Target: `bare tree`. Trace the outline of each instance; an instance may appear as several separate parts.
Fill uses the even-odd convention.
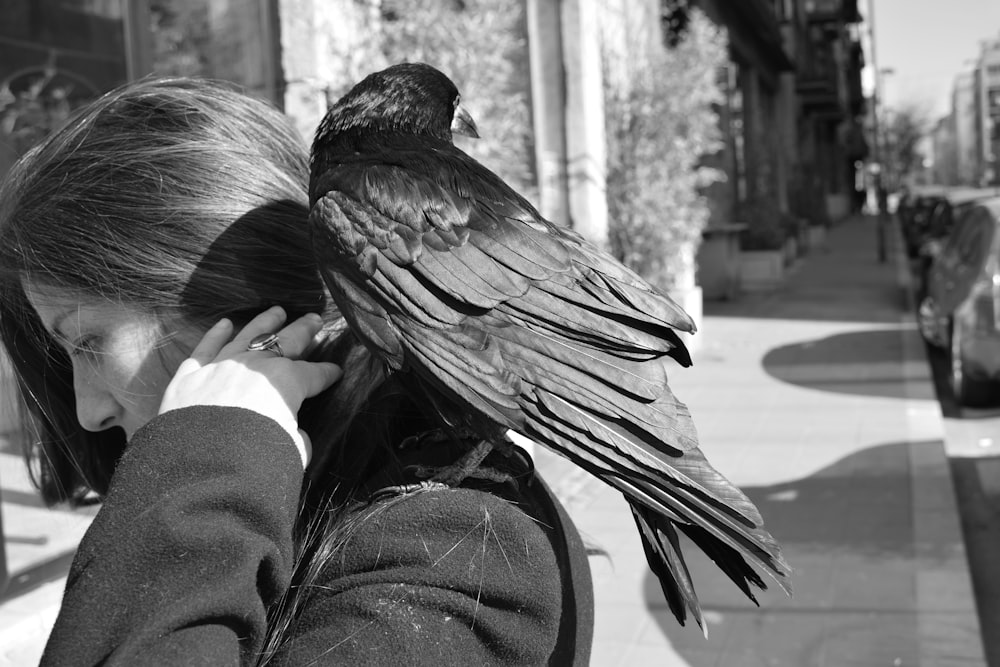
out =
[[[885,166],[885,178],[887,187],[896,188],[906,176],[913,174],[921,169],[926,156],[920,150],[922,143],[932,128],[931,112],[926,106],[910,102],[896,109],[886,109],[884,113],[882,137],[883,144],[881,152]]]

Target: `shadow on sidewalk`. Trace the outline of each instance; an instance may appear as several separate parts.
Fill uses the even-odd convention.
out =
[[[921,381],[928,375],[924,363],[917,366],[903,364],[904,337],[912,337],[915,344],[920,344],[919,335],[916,331],[898,327],[842,333],[815,340],[778,347],[768,352],[761,361],[765,371],[774,378],[798,386],[818,390],[857,395],[934,400],[936,396],[930,381]]]
[[[919,626],[916,574],[923,569],[948,566],[954,562],[957,546],[946,541],[917,541],[914,518],[911,452],[913,447],[942,447],[939,441],[885,444],[858,451],[803,479],[772,485],[742,489],[760,509],[768,529],[780,543],[793,572],[794,596],[789,599],[765,576],[769,589],[759,595],[760,609],[745,599],[719,569],[688,542],[684,547],[709,626],[707,642],[696,627],[681,628],[668,611],[655,576],[646,577],[645,601],[674,648],[693,667],[711,664],[797,665],[864,664],[918,664]]]

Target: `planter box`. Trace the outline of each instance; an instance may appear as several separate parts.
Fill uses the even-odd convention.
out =
[[[750,292],[772,290],[782,282],[784,275],[784,250],[756,250],[754,251],[742,251],[740,259],[740,279],[742,290]]]
[[[784,258],[784,265],[787,267],[792,265],[799,256],[798,241],[796,237],[790,237],[785,240],[783,248]]]
[[[809,242],[809,234],[810,226],[807,220],[800,220],[797,237],[798,245],[798,252],[800,257],[807,255],[810,249]]]
[[[826,226],[820,225],[811,225],[808,229],[808,245],[811,251],[827,250],[827,230]]]
[[[846,218],[850,212],[850,198],[845,194],[826,194],[826,212],[829,219],[836,222]]]
[[[702,297],[707,300],[732,299],[738,295],[740,287],[740,260],[739,235],[747,226],[743,224],[729,224],[710,227],[704,230],[697,256],[698,285],[702,288]]]

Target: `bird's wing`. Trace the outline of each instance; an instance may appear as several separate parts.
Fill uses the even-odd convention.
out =
[[[409,317],[428,327],[447,327],[506,303],[530,319],[546,322],[562,332],[616,347],[621,354],[647,358],[675,353],[683,365],[691,363],[675,331],[694,331],[691,319],[670,300],[652,291],[640,278],[608,256],[591,249],[572,232],[550,224],[496,176],[460,152],[446,156],[450,160],[465,158],[458,166],[415,151],[391,162],[382,155],[345,162],[322,175],[312,189],[322,194],[313,208],[313,224],[324,252],[320,262],[350,276],[353,282],[365,281]]]
[[[362,338],[395,368],[410,367],[443,394],[559,452],[624,493],[632,505],[647,551],[668,595],[685,604],[670,604],[681,621],[686,606],[701,623],[697,599],[676,543],[675,524],[695,540],[743,590],[764,584],[742,557],[748,556],[787,588],[788,569],[752,502],[707,463],[697,446],[697,433],[688,410],[668,389],[666,355],[686,366],[691,361],[676,331],[693,331],[693,323],[682,310],[612,258],[548,222],[488,170],[450,154],[444,161],[431,155],[364,159],[336,167],[323,174],[316,190],[321,193],[311,214],[320,266],[345,316]]]
[[[570,268],[566,249],[545,235],[481,211],[472,199],[439,184],[432,170],[408,168],[373,159],[344,164],[325,173],[314,189],[326,193],[317,199],[310,216],[321,270],[345,316],[355,332],[394,368],[411,367],[445,394],[459,397],[497,422],[516,429],[522,426],[521,416],[513,401],[520,391],[520,380],[508,371],[495,345],[490,345],[487,332],[472,319],[528,291],[532,280],[544,280]]]

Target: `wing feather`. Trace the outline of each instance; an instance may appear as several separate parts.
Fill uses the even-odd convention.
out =
[[[535,370],[543,371],[556,365],[559,374],[578,387],[594,386],[597,391],[622,393],[643,401],[653,401],[662,394],[666,381],[666,373],[662,367],[656,364],[622,363],[615,357],[600,350],[569,344],[543,332],[529,332],[526,336],[522,329],[507,327],[492,332],[493,336],[504,341],[505,360],[508,365],[516,366],[522,375],[529,375]]]
[[[457,394],[474,408],[507,428],[523,429],[523,420],[516,397],[520,387],[520,379],[488,363],[489,350],[476,350],[465,346],[466,338],[462,332],[435,330],[418,330],[407,328],[401,330],[401,337],[409,353],[408,362],[424,371],[422,377],[436,385],[443,395]]]
[[[541,281],[569,270],[571,266],[568,254],[564,248],[546,238],[538,238],[538,232],[508,219],[488,215],[481,218],[478,225],[470,231],[470,241],[490,257],[510,270],[533,281]]]
[[[594,303],[581,304],[579,300],[567,301],[554,294],[551,290],[532,287],[521,298],[504,303],[500,308],[525,324],[534,328],[544,327],[553,333],[643,359],[649,359],[662,356],[680,345],[670,329],[642,316],[628,314],[620,310],[614,311]]]
[[[521,295],[529,289],[530,282],[522,276],[505,271],[491,258],[473,246],[464,246],[460,252],[426,251],[415,264],[413,270],[453,298],[479,308],[492,308],[507,300]]]
[[[381,259],[369,282],[373,292],[394,310],[405,314],[421,326],[444,328],[455,326],[463,322],[469,313],[469,308],[460,309],[456,307],[461,304],[438,293],[418,275]]]

